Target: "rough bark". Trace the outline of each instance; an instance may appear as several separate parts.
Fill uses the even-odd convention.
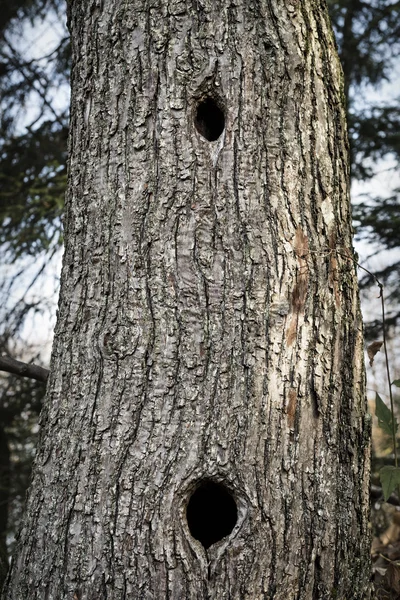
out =
[[[99,600],[111,599],[358,600],[369,598],[369,544],[368,521],[369,429],[364,392],[362,329],[352,248],[349,208],[348,149],[343,106],[342,76],[324,2],[317,0],[178,0],[160,1],[72,0],[69,5],[73,53],[69,191],[67,195],[65,249],[60,304],[39,447],[24,527],[4,598]],[[190,533],[185,512],[190,496],[203,481],[223,484],[237,504],[237,522],[231,534],[206,549]],[[208,97],[225,116],[224,129],[217,141],[208,141],[208,119],[197,108]]]

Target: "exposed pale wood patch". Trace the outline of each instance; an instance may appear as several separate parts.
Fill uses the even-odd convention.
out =
[[[292,345],[295,340],[297,332],[299,314],[303,313],[307,294],[308,282],[308,272],[307,257],[309,249],[308,244],[308,238],[300,228],[297,228],[294,243],[294,250],[298,259],[298,268],[296,274],[296,279],[291,298],[291,316],[286,336],[288,346]]]
[[[329,277],[329,285],[333,292],[335,299],[335,303],[338,308],[340,305],[339,282],[338,264],[337,255],[335,251],[336,247],[336,237],[333,233],[329,240],[330,254]]]
[[[286,411],[287,413],[288,424],[291,429],[294,427],[294,422],[296,410],[297,402],[297,393],[296,389],[292,388],[291,387],[288,393],[288,402]]]

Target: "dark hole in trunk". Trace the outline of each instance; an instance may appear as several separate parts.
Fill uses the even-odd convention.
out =
[[[223,485],[210,481],[204,481],[193,493],[189,501],[187,509],[187,519],[190,532],[193,537],[199,541],[207,549],[213,544],[219,541],[231,533],[237,521],[237,507],[235,501],[230,493]]]
[[[225,122],[224,114],[212,98],[207,98],[198,105],[195,118],[195,125],[198,132],[209,141],[214,141],[218,139],[224,130]]]

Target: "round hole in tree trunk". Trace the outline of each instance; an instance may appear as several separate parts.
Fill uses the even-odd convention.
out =
[[[237,508],[236,503],[230,492],[221,484],[211,481],[204,481],[194,492],[190,498],[187,508],[187,519],[189,528],[191,535],[201,543],[205,549],[229,535],[232,531],[237,521]]]
[[[195,125],[197,130],[203,137],[209,141],[214,141],[218,139],[224,130],[225,124],[225,119],[224,114],[213,98],[209,97],[200,102],[197,107],[195,118]]]

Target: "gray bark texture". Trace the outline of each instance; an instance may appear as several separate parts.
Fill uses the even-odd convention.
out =
[[[322,0],[70,0],[69,17],[73,54],[69,184],[61,297],[40,440],[25,521],[3,598],[7,600],[364,600],[369,597],[369,555],[368,502],[370,430],[364,391],[363,340],[350,226],[348,148],[343,104],[342,77],[325,4]],[[206,547],[189,528],[186,511],[191,495],[206,482],[222,485],[238,508],[232,532]],[[226,515],[211,500],[200,527],[218,530]]]

